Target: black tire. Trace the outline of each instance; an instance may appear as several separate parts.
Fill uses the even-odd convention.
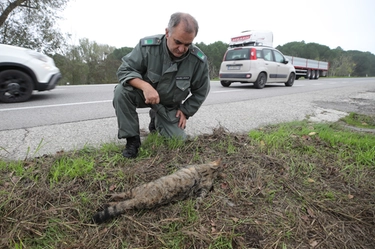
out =
[[[220,82],[223,87],[229,87],[231,84],[231,82],[225,81],[220,81]]]
[[[295,78],[295,74],[293,73],[292,72],[289,76],[288,80],[289,81],[285,82],[285,86],[291,87],[292,86],[293,86]]]
[[[9,103],[22,102],[26,101],[31,97],[33,89],[33,82],[30,76],[25,73],[21,71],[15,70],[6,70],[1,72],[0,73],[0,102]]]
[[[310,79],[315,79],[316,72],[314,71],[316,70],[311,70],[311,74]]]
[[[266,84],[267,80],[267,78],[266,74],[262,72],[262,73],[259,74],[257,79],[254,83],[255,88],[260,89],[264,88]]]
[[[311,71],[309,68],[306,72],[305,79],[310,79],[311,77]]]
[[[320,73],[318,69],[315,74],[315,79],[319,79],[320,75]]]

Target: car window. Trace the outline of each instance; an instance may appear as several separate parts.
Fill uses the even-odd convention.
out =
[[[263,58],[267,61],[273,61],[273,59],[272,50],[268,49],[263,49]]]
[[[262,59],[263,58],[262,51],[261,50],[257,50],[256,53],[256,55],[258,59]]]
[[[235,49],[233,50],[229,50],[226,55],[225,58],[226,61],[235,60],[248,60],[249,58],[249,49]]]
[[[284,59],[285,60],[282,54],[277,51],[274,51],[275,61],[280,63],[284,63]]]

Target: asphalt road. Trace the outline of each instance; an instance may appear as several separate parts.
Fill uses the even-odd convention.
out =
[[[322,77],[318,80],[298,80],[293,87],[286,87],[282,84],[272,84],[260,90],[255,88],[251,85],[235,84],[228,88],[223,88],[218,81],[211,82],[211,91],[205,103],[195,116],[189,119],[186,131],[189,135],[194,136],[206,133],[211,133],[213,129],[221,126],[232,132],[245,132],[264,125],[303,119],[307,117],[316,121],[334,121],[352,111],[375,114],[375,78],[326,79]],[[62,150],[77,150],[87,146],[99,146],[104,143],[113,142],[125,144],[125,141],[117,139],[117,124],[111,101],[112,100],[114,83],[104,85],[68,86],[59,86],[52,91],[36,93],[29,102],[10,104],[0,104],[0,157],[7,159],[21,159],[55,153]],[[146,131],[149,122],[148,109],[139,109],[140,128]]]

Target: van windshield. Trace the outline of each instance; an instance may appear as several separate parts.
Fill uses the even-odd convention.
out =
[[[226,53],[225,60],[225,61],[240,60],[249,60],[250,58],[250,49],[248,48],[244,48],[242,49],[236,49],[230,50]]]

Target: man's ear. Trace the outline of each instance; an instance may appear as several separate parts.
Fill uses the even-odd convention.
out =
[[[169,32],[167,27],[165,30],[165,34],[168,39],[169,36]]]

